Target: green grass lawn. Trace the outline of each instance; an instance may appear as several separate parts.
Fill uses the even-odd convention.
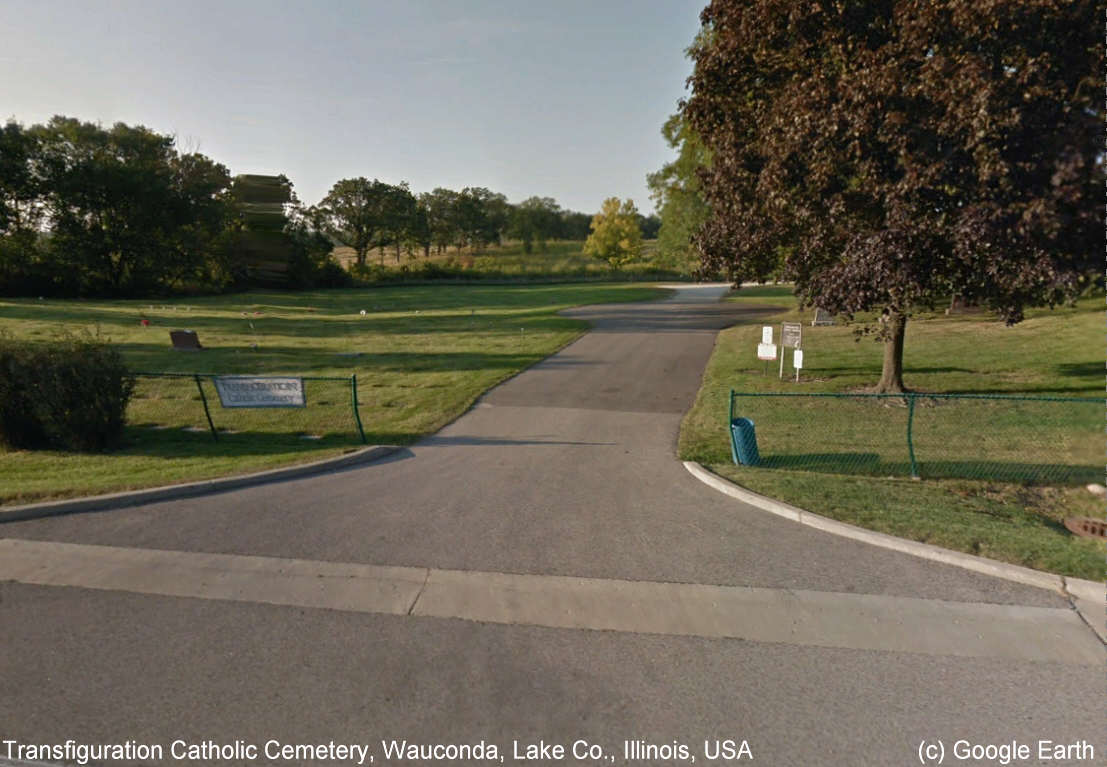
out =
[[[1103,517],[1103,502],[1084,489],[1084,483],[1103,481],[1102,402],[1074,405],[1040,402],[918,401],[914,424],[915,449],[923,480],[910,480],[905,435],[907,411],[902,400],[736,398],[736,413],[754,420],[763,464],[757,468],[732,465],[726,427],[729,392],[858,392],[879,380],[883,347],[870,338],[857,339],[853,326],[810,327],[812,312],[798,312],[789,287],[765,286],[740,290],[731,300],[741,304],[778,309],[721,332],[696,402],[682,424],[679,453],[752,490],[852,524],[1026,566],[1096,580],[1104,578],[1104,544],[1072,536],[1061,523],[1068,516]],[[1092,340],[1101,337],[1102,303],[1091,297],[1073,307],[1031,311],[1024,322],[1010,328],[984,314],[924,314],[909,321],[905,349],[905,383],[917,392],[1103,398],[1102,348]],[[778,380],[778,363],[758,363],[755,352],[762,325],[774,325],[776,340],[783,321],[803,321],[805,361],[800,383]]]
[[[357,377],[361,417],[369,444],[409,444],[461,415],[481,393],[567,344],[587,329],[587,323],[559,316],[555,312],[576,305],[650,299],[661,293],[655,288],[624,285],[589,285],[415,286],[309,292],[258,292],[167,301],[0,300],[0,331],[31,343],[46,341],[60,331],[96,332],[119,348],[132,371],[159,372]],[[0,503],[9,504],[167,484],[257,470],[335,455],[358,447],[347,382],[306,382],[307,409],[223,410],[208,383],[204,384],[220,439],[212,440],[194,379],[140,379],[129,413],[125,448],[111,454],[96,455],[41,451],[0,451]],[[168,330],[195,329],[205,350],[193,352],[171,350]]]

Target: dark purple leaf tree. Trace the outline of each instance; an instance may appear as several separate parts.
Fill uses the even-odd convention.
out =
[[[955,294],[992,309],[1010,324],[1022,320],[1024,308],[1066,301],[1088,287],[1103,247],[1103,2],[1048,0],[850,0],[799,2],[788,0],[718,0],[701,14],[709,42],[693,51],[692,95],[681,105],[684,116],[712,154],[713,164],[701,171],[703,191],[713,214],[697,236],[707,269],[721,270],[734,280],[763,280],[782,264],[802,302],[850,317],[859,312],[879,311],[886,355],[877,391],[903,392],[903,351],[906,323],[912,312]]]

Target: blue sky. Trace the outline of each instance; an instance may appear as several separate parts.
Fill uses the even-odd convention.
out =
[[[106,124],[121,121],[176,135],[183,149],[197,149],[228,166],[233,173],[287,173],[304,202],[316,203],[338,178],[363,175],[391,182],[407,181],[416,192],[438,187],[486,186],[516,202],[531,195],[552,196],[564,207],[593,213],[607,196],[631,197],[644,213],[652,209],[644,177],[674,155],[659,134],[662,124],[682,96],[691,65],[682,53],[695,35],[704,0],[552,1],[358,2],[70,2],[5,0],[0,7],[0,117],[34,124],[59,113]]]

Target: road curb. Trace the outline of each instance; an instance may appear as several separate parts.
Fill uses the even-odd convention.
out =
[[[708,486],[747,504],[798,523],[840,536],[991,576],[1057,592],[1067,597],[1093,630],[1104,640],[1104,626],[1105,584],[1058,575],[951,550],[936,546],[869,530],[827,518],[743,488],[710,472],[697,462],[684,461],[683,465],[692,475]],[[1077,602],[1084,602],[1084,610]]]
[[[247,474],[188,483],[73,499],[67,499],[0,508],[0,523],[26,520],[81,512],[104,511],[163,501],[193,497],[304,477],[338,470],[369,463],[402,449],[394,446],[369,446],[340,456],[307,463]]]

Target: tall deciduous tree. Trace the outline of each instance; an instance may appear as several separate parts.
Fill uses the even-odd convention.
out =
[[[420,194],[420,201],[426,212],[427,224],[429,228],[431,244],[441,253],[446,248],[457,241],[457,204],[458,192],[440,187],[429,193]]]
[[[658,237],[662,221],[659,216],[655,214],[647,216],[639,214],[638,221],[641,234],[643,239],[650,240],[657,239]]]
[[[661,133],[670,146],[678,151],[677,158],[646,177],[661,221],[658,236],[658,253],[661,258],[671,261],[683,260],[693,256],[698,257],[700,253],[693,243],[693,238],[710,216],[710,210],[700,188],[699,171],[710,164],[710,156],[703,144],[680,113],[667,119]]]
[[[508,222],[508,206],[506,198],[502,195],[481,187],[467,187],[460,192],[457,202],[457,221],[461,238],[476,250],[493,243],[499,243]]]
[[[526,253],[531,253],[535,243],[541,251],[545,251],[547,241],[555,236],[558,228],[560,208],[553,198],[530,197],[512,208],[509,232],[512,236],[519,238],[522,242]]]
[[[1104,64],[1101,0],[948,0],[823,1],[799,4],[786,0],[713,1],[700,17],[711,34],[710,43],[693,52],[692,94],[682,113],[713,155],[711,167],[702,172],[703,190],[713,213],[698,239],[708,265],[718,267],[735,280],[767,278],[781,251],[788,250],[785,267],[804,303],[847,315],[870,310],[882,311],[885,354],[879,391],[902,391],[905,326],[912,311],[953,293],[988,306],[1010,323],[1019,322],[1027,305],[1052,305],[1080,291],[1103,241],[1099,208],[1103,186],[1100,83]]]
[[[224,167],[198,154],[177,155],[173,139],[141,127],[116,123],[110,130],[71,118],[55,117],[47,125],[34,127],[41,143],[43,199],[51,235],[51,247],[61,275],[76,289],[88,293],[133,294],[163,288],[199,269],[206,246],[214,239],[224,222],[229,175]]]
[[[405,181],[397,185],[391,186],[387,192],[383,214],[382,240],[391,243],[394,247],[396,263],[400,263],[401,247],[411,236],[415,227],[417,211],[417,201]]]
[[[638,212],[632,200],[621,201],[616,197],[606,199],[599,213],[592,218],[591,233],[584,244],[583,252],[588,255],[605,260],[615,269],[635,259],[639,254],[641,247],[641,233],[638,221]]]
[[[39,171],[41,146],[37,135],[13,120],[0,127],[0,293],[17,293],[32,287],[39,254],[39,231],[44,212],[41,202],[43,189]]]
[[[562,210],[559,216],[559,223],[557,229],[557,238],[565,240],[583,240],[588,237],[593,216],[588,214],[574,211]]]
[[[383,235],[388,227],[389,213],[394,187],[384,182],[359,177],[337,181],[318,206],[327,223],[329,231],[354,250],[358,266],[365,266],[367,252]]]

